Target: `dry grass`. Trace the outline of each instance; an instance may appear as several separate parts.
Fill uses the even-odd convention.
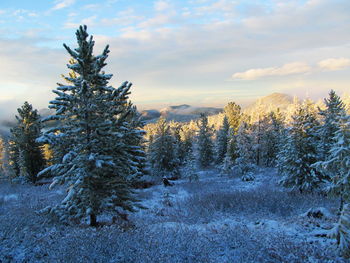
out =
[[[0,196],[14,195],[18,198],[0,202],[0,262],[197,262],[343,262],[336,254],[334,247],[291,237],[281,231],[267,232],[262,229],[251,230],[246,224],[257,219],[270,218],[277,220],[287,220],[296,216],[314,206],[332,207],[334,201],[325,199],[316,195],[297,195],[279,191],[273,188],[258,187],[253,191],[233,191],[226,187],[228,182],[219,182],[214,180],[210,182],[182,183],[168,190],[172,197],[170,206],[164,206],[164,214],[155,214],[160,211],[146,210],[131,217],[136,226],[127,230],[117,225],[106,226],[96,229],[81,225],[73,225],[69,226],[50,221],[48,217],[37,214],[36,211],[48,205],[57,203],[63,196],[59,191],[49,191],[46,186],[31,186],[13,185],[6,183],[0,184]],[[147,199],[155,197],[148,189],[139,196]],[[188,191],[188,197],[179,199],[175,196],[181,190]],[[226,218],[237,219],[237,224],[227,224],[221,221]]]

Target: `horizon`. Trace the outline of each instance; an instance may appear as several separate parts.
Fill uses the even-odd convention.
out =
[[[276,92],[304,98],[309,97],[315,100],[323,99],[332,88],[340,95],[350,90],[350,37],[348,33],[350,22],[350,2],[344,0],[330,1],[322,0],[296,1],[256,1],[252,2],[223,0],[218,1],[204,0],[180,1],[139,1],[131,3],[125,0],[88,1],[70,0],[37,1],[33,3],[22,0],[14,2],[10,1],[0,3],[0,52],[1,62],[0,84],[2,95],[0,99],[0,119],[6,118],[27,100],[37,109],[47,108],[49,101],[56,96],[51,92],[62,79],[59,74],[68,74],[67,64],[69,57],[62,44],[75,48],[75,32],[79,25],[86,24],[89,32],[95,39],[95,55],[99,54],[106,44],[110,44],[111,55],[107,60],[106,72],[114,75],[110,84],[117,88],[125,79],[133,83],[131,99],[139,110],[158,109],[173,105],[186,104],[196,106],[222,107],[230,101],[243,105],[247,105],[257,99]]]

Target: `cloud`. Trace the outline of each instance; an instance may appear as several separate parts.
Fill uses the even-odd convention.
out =
[[[144,16],[138,15],[135,14],[135,10],[132,8],[126,8],[128,9],[118,12],[117,15],[114,17],[108,18],[104,18],[100,20],[101,25],[106,26],[125,26],[123,27],[137,23],[145,19]]]
[[[292,62],[294,63],[289,63],[284,65],[280,67],[258,68],[254,69],[250,69],[246,71],[242,72],[234,73],[232,76],[233,79],[235,79],[252,80],[265,77],[276,76],[283,76],[290,75],[294,74],[307,73],[311,71],[311,67],[305,63],[301,62]]]
[[[328,58],[330,59],[326,59],[319,62],[318,65],[321,69],[326,70],[334,71],[336,70],[340,70],[345,68],[350,67],[350,59],[344,58]]]
[[[79,22],[73,22],[69,21],[65,23],[64,24],[64,28],[75,29],[79,27],[81,25],[87,25],[88,27],[93,26],[96,24],[97,15],[86,18],[83,19]]]
[[[175,100],[191,104],[195,99],[199,102],[213,100],[213,95],[207,96],[207,92],[215,86],[215,94],[225,94],[220,97],[224,104],[231,98],[259,96],[264,92],[276,91],[284,82],[283,90],[299,77],[287,78],[288,75],[311,72],[315,73],[299,79],[317,80],[320,76],[337,86],[340,82],[349,83],[349,70],[322,74],[323,69],[316,63],[327,58],[341,58],[350,52],[350,37],[348,33],[350,1],[343,1],[336,5],[329,1],[318,0],[306,5],[304,1],[277,1],[271,1],[271,6],[258,3],[254,6],[243,1],[209,1],[197,0],[188,2],[184,7],[171,1],[172,6],[165,10],[166,4],[158,2],[158,7],[152,5],[142,8],[142,4],[131,1],[126,5],[103,6],[109,11],[102,16],[95,18],[82,10],[85,1],[76,1],[82,8],[67,9],[67,15],[71,12],[77,12],[76,16],[67,17],[66,26],[76,28],[84,18],[93,18],[85,21],[94,25],[89,24],[89,33],[95,34],[97,54],[106,44],[110,44],[111,51],[106,72],[116,74],[111,85],[118,85],[119,81],[130,80],[135,84],[132,91],[133,101],[137,103],[152,103],[156,98],[159,103],[168,103]],[[2,70],[0,74],[0,89],[3,94],[7,93],[10,99],[15,98],[42,101],[40,105],[47,105],[50,91],[60,79],[59,75],[66,72],[65,65],[68,59],[61,45],[61,40],[43,44],[29,42],[25,39],[6,41],[0,39],[0,63]],[[67,44],[76,48],[74,32],[60,28],[49,32],[52,37],[62,37]],[[0,28],[1,36],[11,36],[23,29],[17,25]],[[226,81],[228,76],[235,72],[233,79],[257,79],[270,76],[269,81]],[[39,16],[42,25],[49,17]],[[66,21],[55,19],[60,26]],[[305,61],[307,64],[301,62],[282,65],[294,61]],[[176,91],[172,97],[168,95],[170,91]],[[229,17],[225,14],[239,15],[237,17]],[[272,78],[272,76],[287,76],[282,78]],[[304,91],[304,87],[292,87]],[[203,17],[195,14],[199,12],[203,13]],[[50,48],[40,48],[48,45]]]
[[[74,4],[75,2],[75,0],[62,0],[60,1],[56,1],[56,3],[54,7],[53,6],[52,10],[59,10],[70,6]]]
[[[198,7],[196,10],[199,14],[209,13],[216,12],[233,12],[235,7],[236,3],[235,1],[223,0],[218,0],[220,1],[215,1],[212,3],[208,5]]]
[[[157,1],[154,3],[154,7],[156,11],[160,12],[168,9],[172,7],[171,6],[169,2],[167,1],[159,0],[161,1]]]

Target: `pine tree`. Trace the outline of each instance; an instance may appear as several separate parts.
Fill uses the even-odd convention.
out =
[[[341,199],[350,204],[350,116],[343,113],[339,121],[338,127],[333,138],[334,142],[332,147],[326,160],[322,162],[317,163],[317,168],[324,172],[323,173],[332,175],[331,179],[331,183],[329,184],[328,189],[333,194],[341,196]]]
[[[214,159],[213,152],[213,143],[211,138],[212,136],[212,131],[211,127],[209,127],[208,123],[208,119],[206,115],[202,114],[201,113],[200,119],[198,124],[199,128],[198,137],[198,145],[199,163],[201,167],[205,168],[211,165]]]
[[[216,144],[216,163],[221,164],[224,160],[227,152],[229,140],[229,132],[230,126],[229,128],[228,118],[225,116],[223,120],[222,126],[217,133]]]
[[[255,161],[256,163],[255,157],[254,144],[251,127],[247,122],[243,121],[240,126],[238,130],[237,139],[237,153],[238,157],[236,160],[236,164],[234,168],[236,169],[238,175],[242,177],[242,180],[247,181],[254,179],[253,172],[255,168]]]
[[[19,156],[19,151],[17,145],[14,140],[14,136],[12,134],[9,139],[7,147],[8,157],[8,174],[10,178],[14,178],[18,176],[19,176],[19,166],[18,162]]]
[[[349,204],[345,204],[342,209],[341,212],[338,223],[333,228],[328,235],[331,239],[332,238],[336,239],[341,253],[344,258],[350,258],[350,206]]]
[[[264,144],[263,137],[268,125],[268,121],[266,112],[261,100],[258,100],[258,103],[254,110],[250,115],[251,125],[252,134],[251,134],[254,141],[254,147],[253,145],[255,164],[258,165],[262,165],[263,163],[264,152],[263,145]]]
[[[224,108],[225,115],[227,116],[229,124],[235,134],[237,134],[241,119],[242,115],[241,111],[241,107],[234,102],[229,102]]]
[[[195,131],[191,129],[188,125],[184,126],[181,127],[180,134],[181,139],[180,144],[179,153],[179,157],[182,164],[184,164],[188,163],[188,159],[194,158],[193,157],[193,144]]]
[[[324,99],[324,102],[327,109],[323,110],[319,109],[319,113],[322,117],[322,121],[319,126],[318,130],[318,134],[320,138],[318,149],[320,156],[320,160],[325,160],[330,150],[334,143],[334,136],[337,129],[339,125],[339,120],[341,116],[345,111],[345,106],[338,95],[332,89],[329,94],[329,98]]]
[[[350,256],[350,205],[349,207],[350,199],[350,116],[343,111],[340,118],[338,118],[338,123],[333,139],[334,142],[325,160],[317,163],[316,167],[326,174],[331,174],[331,181],[328,186],[328,191],[334,195],[340,196],[341,200],[340,205],[340,209],[341,213],[338,222],[329,235],[331,238],[336,238],[341,252],[344,257],[349,258]]]
[[[152,170],[153,175],[160,177],[168,176],[169,175],[172,177],[179,177],[179,170],[178,172],[179,165],[179,161],[176,155],[176,146],[175,141],[170,131],[170,127],[164,118],[160,118],[156,125],[156,132],[153,138],[152,144],[150,144],[148,152],[148,157],[151,164]]]
[[[238,156],[238,149],[237,140],[237,136],[234,132],[232,128],[230,128],[228,134],[227,150],[226,151],[222,166],[221,171],[223,174],[230,174],[232,171],[232,169],[237,160]]]
[[[125,82],[117,89],[107,85],[112,76],[103,71],[109,51],[108,45],[103,51],[101,55],[95,56],[93,52],[94,43],[93,38],[88,35],[86,26],[80,26],[76,33],[78,48],[73,50],[64,44],[65,49],[71,55],[75,62],[67,65],[69,69],[74,71],[75,75],[70,74],[66,79],[68,85],[59,84],[53,92],[57,95],[56,99],[51,101],[49,107],[56,110],[55,114],[45,120],[59,120],[57,126],[47,130],[39,140],[44,143],[48,143],[55,148],[65,149],[65,154],[49,167],[44,170],[39,174],[52,173],[55,177],[50,188],[57,184],[66,184],[68,188],[67,195],[60,205],[46,208],[45,211],[57,215],[61,220],[89,218],[91,227],[97,225],[97,216],[104,212],[116,212],[121,209],[133,212],[138,205],[130,185],[134,177],[140,175],[139,159],[145,156],[139,143],[144,132],[129,121],[134,113],[134,108],[127,98],[130,93],[131,83]]]
[[[182,172],[185,178],[188,178],[190,182],[194,181],[198,181],[199,179],[197,171],[196,160],[193,151],[192,151],[188,153]]]
[[[273,167],[276,165],[277,157],[278,152],[281,147],[283,147],[280,142],[281,142],[282,136],[284,130],[283,117],[278,108],[276,112],[271,112],[266,116],[262,122],[263,124],[263,131],[261,141],[261,164],[268,167]]]
[[[15,172],[15,176],[20,176],[33,183],[36,183],[38,172],[44,167],[45,163],[42,152],[41,146],[36,141],[37,138],[41,136],[41,123],[40,116],[27,101],[25,102],[22,107],[17,109],[19,115],[16,116],[17,124],[11,131],[11,135],[10,148],[11,146],[10,157],[11,163]]]
[[[318,139],[315,130],[318,124],[316,117],[316,111],[311,101],[307,100],[297,109],[293,117],[292,127],[288,129],[288,132],[285,144],[278,156],[278,167],[283,176],[281,183],[285,186],[297,189],[301,192],[304,190],[312,190],[317,187],[318,187],[322,180],[322,178],[313,165],[317,160],[317,147]]]
[[[182,126],[181,124],[174,121],[173,121],[168,125],[170,126],[170,130],[174,140],[174,142],[175,156],[176,156],[178,160],[180,165],[181,165],[184,163],[185,153],[183,152],[182,145],[181,134]]]

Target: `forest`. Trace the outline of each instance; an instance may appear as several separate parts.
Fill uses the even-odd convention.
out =
[[[68,73],[53,91],[55,98],[49,102],[50,115],[42,117],[29,101],[19,107],[15,123],[8,134],[1,138],[0,208],[0,262],[349,262],[350,251],[350,96],[330,91],[321,102],[282,95],[289,100],[288,104],[268,104],[261,99],[248,109],[230,100],[219,113],[200,112],[191,120],[177,121],[162,116],[146,121],[129,98],[133,85],[126,81],[116,88],[109,84],[113,76],[104,71],[110,50],[107,45],[100,55],[94,55],[94,39],[88,34],[86,26],[80,26],[76,33],[77,47],[64,46],[71,58],[67,63]]]

